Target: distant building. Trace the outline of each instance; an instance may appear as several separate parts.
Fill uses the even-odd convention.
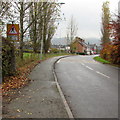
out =
[[[89,44],[88,42],[88,44],[84,41],[86,40],[81,39],[80,37],[76,37],[72,43],[71,46],[71,52],[81,54],[85,54],[90,55],[100,53],[100,48],[101,50],[100,46],[98,46],[95,44]]]
[[[97,45],[95,44],[89,44],[88,47],[90,49],[90,53],[88,54],[96,54],[97,49]]]
[[[71,46],[71,52],[76,53],[86,53],[87,48],[87,44],[84,42],[86,41],[78,37],[76,37],[72,43]]]

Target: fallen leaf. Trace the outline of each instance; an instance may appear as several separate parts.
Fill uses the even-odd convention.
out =
[[[32,113],[27,113],[28,115],[32,115]]]
[[[17,111],[17,112],[21,112],[18,108]]]
[[[20,117],[20,115],[17,115],[17,117]]]

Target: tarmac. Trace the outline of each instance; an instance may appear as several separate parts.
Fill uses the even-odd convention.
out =
[[[42,62],[36,66],[30,74],[29,77],[31,80],[31,82],[26,86],[18,91],[19,94],[8,104],[3,104],[4,108],[6,106],[7,109],[3,116],[3,118],[69,118],[69,115],[66,109],[66,107],[56,84],[55,77],[53,73],[53,67],[55,62],[65,56],[59,56],[61,57],[57,57],[51,58]]]

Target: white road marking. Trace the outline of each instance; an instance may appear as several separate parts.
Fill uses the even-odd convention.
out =
[[[95,72],[105,77],[110,78],[110,77],[98,71]],[[87,68],[94,71],[94,69],[88,66],[87,67],[84,63],[80,63],[83,65]]]
[[[54,70],[53,68],[53,73],[57,87],[58,90],[62,99],[64,105],[68,115],[68,117],[73,119],[74,120],[74,117],[70,108],[65,97],[61,88],[58,82],[58,79]]]
[[[82,63],[80,64],[84,65],[86,64]]]
[[[88,68],[88,69],[93,70],[91,67],[87,66],[83,63],[80,63],[83,65]]]
[[[59,63],[61,61],[59,60],[56,62]]]
[[[105,77],[110,78],[110,77],[98,71],[95,72]]]
[[[87,66],[86,66],[88,69],[93,70],[91,67]]]

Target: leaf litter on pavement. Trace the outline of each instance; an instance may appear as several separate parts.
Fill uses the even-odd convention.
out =
[[[17,75],[13,76],[9,76],[4,78],[4,82],[5,80],[6,82],[2,84],[2,96],[8,96],[9,95],[9,91],[10,92],[14,94],[15,94],[15,92],[11,92],[12,91],[20,88],[23,87],[29,83],[30,79],[29,80],[28,75],[35,66],[39,63],[41,62],[39,61],[32,63],[26,66],[18,68],[17,71]],[[20,95],[20,90],[19,93]]]

